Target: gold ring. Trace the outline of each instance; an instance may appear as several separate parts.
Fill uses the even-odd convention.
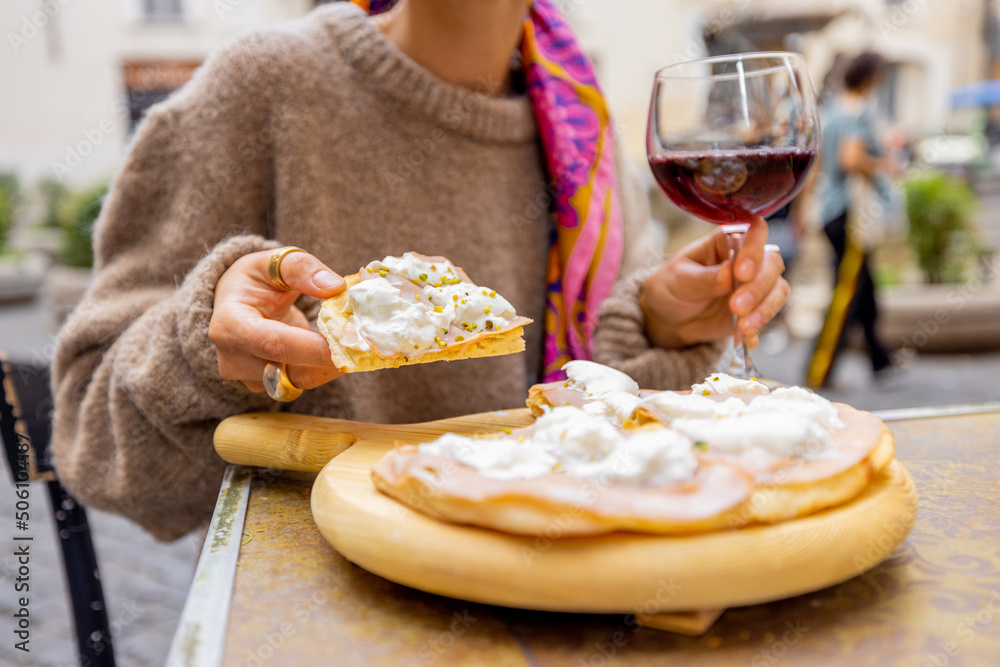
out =
[[[302,249],[294,246],[286,246],[275,251],[270,258],[268,268],[269,277],[273,284],[279,289],[285,291],[290,291],[292,288],[281,279],[280,268],[282,260],[289,254],[295,252],[306,252]]]
[[[776,244],[767,244],[763,247],[765,252],[771,252],[780,253],[780,247]]]
[[[288,377],[285,364],[279,364],[267,363],[264,369],[262,380],[268,395],[274,400],[280,402],[289,402],[294,400],[300,396],[304,391],[300,388],[295,386]]]

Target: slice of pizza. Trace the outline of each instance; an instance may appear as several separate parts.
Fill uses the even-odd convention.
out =
[[[547,411],[528,429],[501,436],[470,437],[449,433],[428,444],[399,446],[381,459],[372,469],[373,484],[381,491],[416,510],[441,520],[484,527],[515,534],[565,537],[603,534],[621,530],[658,534],[710,532],[746,522],[744,507],[755,488],[751,476],[734,464],[702,459],[689,437],[664,428],[626,432],[612,425],[608,420],[572,406],[560,406]]]
[[[401,257],[391,256],[372,262],[355,274],[345,278],[348,287],[344,292],[323,302],[318,318],[318,327],[330,345],[332,360],[343,373],[360,372],[413,364],[511,354],[524,350],[523,327],[533,321],[517,315],[513,306],[493,289],[473,283],[464,271],[445,258],[406,253]]]
[[[628,377],[590,362],[574,362],[566,367],[568,381],[533,387],[528,403],[538,416],[534,426],[510,434],[468,437],[448,433],[430,444],[397,447],[376,464],[371,474],[376,488],[415,509],[440,519],[525,535],[594,535],[623,530],[666,535],[703,532],[792,519],[844,503],[862,492],[895,455],[892,435],[877,416],[828,401],[804,388],[791,387],[769,392],[765,385],[716,373],[686,392],[639,392]],[[627,418],[616,412],[614,394],[635,406]]]
[[[628,375],[610,367],[590,361],[575,360],[565,363],[562,369],[567,376],[567,380],[534,385],[530,388],[526,404],[533,414],[540,416],[549,408],[569,405],[581,408],[589,414],[606,417],[617,425],[622,425],[628,420],[640,399],[639,385]]]
[[[739,466],[754,477],[756,488],[746,519],[755,522],[775,522],[800,516],[840,504],[858,495],[894,457],[894,438],[878,417],[842,404],[835,404],[804,388],[786,387],[769,392],[752,387],[734,385],[727,375],[714,380],[715,376],[694,387],[691,393],[663,392],[641,399],[628,423],[633,428],[665,427],[686,435],[701,449],[706,460],[727,462]]]

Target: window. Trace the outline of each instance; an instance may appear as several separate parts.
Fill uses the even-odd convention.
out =
[[[129,134],[134,131],[139,122],[151,106],[165,99],[174,91],[186,83],[200,64],[194,61],[150,61],[142,62],[128,61],[123,64],[126,99],[129,113]]]
[[[161,22],[181,21],[183,18],[183,0],[141,0],[142,4],[142,14],[144,19],[148,21]]]

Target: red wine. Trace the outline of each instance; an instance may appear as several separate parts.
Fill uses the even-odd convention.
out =
[[[784,206],[796,193],[816,156],[816,150],[797,148],[766,148],[753,150],[675,153],[669,156],[650,156],[649,161],[654,176],[664,192],[676,205],[700,218],[716,224],[747,223],[757,217],[764,217]]]

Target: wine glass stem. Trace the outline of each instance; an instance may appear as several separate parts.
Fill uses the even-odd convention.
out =
[[[745,379],[757,378],[758,374],[751,358],[746,338],[738,331],[738,315],[732,314],[733,328],[733,342],[728,374],[736,378]],[[747,225],[727,225],[722,227],[725,232],[729,247],[729,264],[731,275],[733,293],[740,285],[735,274],[735,261],[741,250]]]

